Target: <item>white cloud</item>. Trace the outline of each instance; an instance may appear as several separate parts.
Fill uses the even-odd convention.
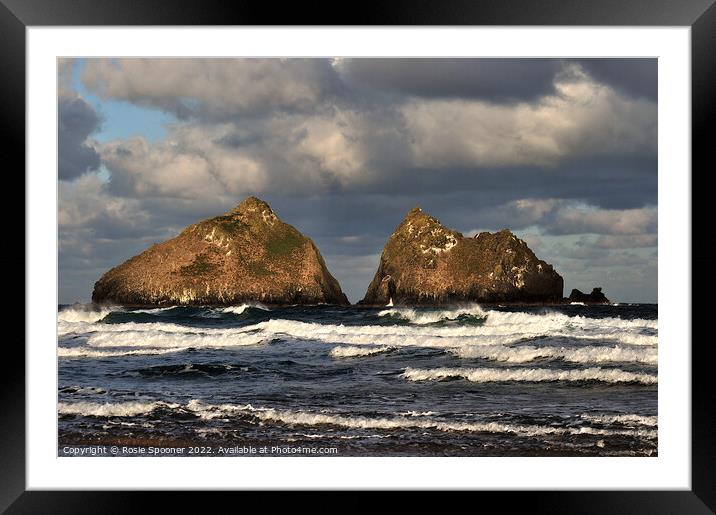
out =
[[[69,231],[79,229],[90,229],[108,225],[122,226],[127,229],[140,227],[148,221],[148,214],[140,208],[138,200],[116,197],[108,194],[105,183],[95,174],[88,174],[70,183],[64,182],[59,183],[58,224],[60,231]]]
[[[587,76],[581,74],[556,83],[557,94],[546,96],[535,102],[503,105],[471,100],[412,100],[404,106],[403,110],[414,156],[414,165],[425,167],[465,166],[469,167],[552,166],[568,158],[627,153],[644,153],[656,151],[657,115],[655,104],[646,100],[623,97],[609,87],[592,82]]]
[[[442,170],[517,167],[552,167],[575,159],[609,155],[653,153],[656,147],[656,103],[623,96],[607,86],[595,82],[576,65],[556,77],[554,93],[529,102],[497,104],[470,98],[445,99],[393,96],[387,104],[384,98],[340,96],[341,78],[328,59],[88,59],[83,74],[84,84],[101,95],[164,109],[189,118],[175,123],[167,141],[151,145],[131,140],[107,144],[102,151],[103,162],[137,195],[155,194],[207,196],[292,189],[302,192],[377,186],[411,170]],[[133,152],[131,161],[115,153],[122,148]]]
[[[613,249],[624,248],[657,247],[658,237],[656,233],[652,234],[613,235],[602,235],[596,240],[595,245],[605,248],[615,248]]]
[[[201,59],[155,58],[150,59],[127,58],[123,59],[88,59],[82,78],[86,87],[104,97],[130,101],[140,105],[156,107],[181,116],[198,116],[213,119],[224,119],[231,116],[256,113],[263,110],[280,109],[312,109],[326,96],[331,95],[337,83],[334,72],[328,61],[317,59],[260,59],[256,58],[236,59],[214,58]]]
[[[655,107],[647,101],[623,98],[610,89],[590,82],[583,76],[579,82],[558,83],[559,95],[544,98],[535,104],[493,105],[478,101],[458,100],[411,100],[386,109],[375,106],[332,106],[309,113],[273,113],[263,118],[239,119],[219,123],[187,121],[174,124],[167,140],[153,145],[137,140],[109,143],[102,150],[102,159],[109,169],[120,177],[112,180],[137,195],[158,194],[191,196],[293,191],[301,193],[326,191],[336,187],[346,190],[368,186],[378,188],[412,169],[448,170],[524,166],[555,166],[561,162],[578,157],[652,151],[656,140]],[[525,206],[523,210],[542,207]]]
[[[616,210],[595,209],[589,208],[565,208],[557,211],[553,220],[546,225],[549,231],[555,234],[574,234],[589,233],[611,235],[642,235],[656,232],[657,224],[657,207],[645,207],[636,209]]]

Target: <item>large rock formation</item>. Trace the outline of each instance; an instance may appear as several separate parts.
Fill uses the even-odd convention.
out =
[[[602,288],[594,288],[590,294],[586,294],[577,289],[572,290],[568,299],[566,299],[570,302],[578,302],[588,304],[610,304],[609,300],[602,291]]]
[[[93,302],[140,306],[185,305],[228,305],[252,301],[276,305],[328,303],[333,304],[349,304],[338,283],[329,272],[315,244],[293,227],[279,220],[267,203],[250,196],[227,214],[202,221],[187,227],[175,238],[152,246],[140,254],[105,273],[95,285],[92,297]]]
[[[385,245],[377,272],[361,304],[384,305],[392,301],[396,305],[438,305],[463,302],[506,303],[559,303],[563,301],[563,279],[549,264],[537,258],[524,242],[506,229],[495,233],[484,232],[470,238],[446,228],[435,218],[426,214],[419,208],[414,208],[406,216]]]

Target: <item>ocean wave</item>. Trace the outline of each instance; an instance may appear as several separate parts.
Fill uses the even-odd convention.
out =
[[[658,361],[658,354],[656,349],[652,347],[638,348],[589,346],[573,348],[545,346],[540,347],[530,346],[509,347],[505,346],[466,346],[450,350],[460,358],[476,358],[502,362],[519,363],[526,363],[540,358],[559,359],[570,362],[585,363],[624,362],[635,362],[656,365]]]
[[[153,411],[158,408],[176,409],[180,407],[180,404],[162,402],[164,401],[144,402],[138,401],[134,402],[108,403],[78,402],[70,403],[62,402],[58,403],[58,415],[75,415],[101,417],[128,417],[151,413]]]
[[[266,335],[256,333],[236,332],[231,331],[223,332],[219,330],[210,332],[198,331],[194,333],[180,332],[166,332],[161,331],[135,331],[113,332],[101,332],[90,335],[87,340],[87,345],[95,347],[142,347],[165,348],[191,347],[198,348],[211,348],[255,345],[266,342]]]
[[[418,369],[409,367],[400,375],[411,381],[420,381],[441,380],[455,378],[465,379],[471,382],[485,383],[490,382],[548,382],[563,381],[572,382],[595,381],[609,383],[639,383],[648,385],[657,383],[657,375],[630,372],[618,369],[591,368],[570,370],[558,370],[539,368],[519,368],[515,369],[493,368],[450,368]]]
[[[477,305],[470,305],[472,306],[458,307],[453,309],[441,310],[423,310],[407,308],[392,308],[378,312],[378,317],[387,317],[405,320],[417,325],[425,325],[448,321],[454,321],[459,319],[466,320],[484,320],[488,314]]]
[[[108,393],[106,389],[99,387],[74,385],[72,386],[59,387],[59,392],[63,393],[76,394],[103,394]]]
[[[412,429],[434,430],[448,432],[509,433],[524,436],[565,435],[623,435],[656,438],[657,432],[653,429],[621,428],[597,428],[589,426],[571,427],[547,425],[525,425],[497,422],[470,422],[443,420],[431,418],[432,412],[407,412],[403,415],[386,417],[373,417],[257,407],[251,405],[217,404],[208,404],[194,398],[185,405],[160,401],[148,402],[96,403],[89,402],[58,403],[58,415],[75,415],[97,417],[130,417],[149,414],[158,409],[176,410],[185,413],[191,413],[203,420],[226,419],[239,416],[249,416],[263,423],[273,422],[293,426],[334,426],[352,429],[383,430]]]
[[[58,323],[94,323],[100,321],[112,312],[121,308],[113,307],[105,307],[99,308],[89,305],[74,305],[70,307],[62,309],[58,312]]]
[[[438,310],[423,308],[393,308],[378,312],[379,317],[391,317],[404,319],[418,325],[430,324],[444,320],[455,320],[462,316],[469,316],[484,319],[486,326],[509,326],[513,325],[528,326],[536,325],[550,328],[572,326],[586,328],[593,326],[617,328],[644,328],[657,329],[658,320],[636,319],[625,319],[613,317],[597,318],[591,318],[583,316],[571,316],[555,311],[546,311],[539,313],[533,313],[517,311],[513,312],[484,309],[477,305],[470,305],[446,310]]]
[[[85,357],[100,358],[126,356],[141,355],[157,355],[173,353],[185,351],[188,347],[153,348],[143,349],[119,350],[103,350],[91,349],[84,346],[79,347],[58,347],[58,357],[67,358],[74,358]]]
[[[634,333],[632,329],[617,329],[608,326],[602,329],[590,328],[590,333],[580,329],[550,328],[539,329],[527,324],[491,325],[438,327],[427,325],[417,326],[387,326],[375,325],[353,326],[314,323],[280,319],[272,319],[251,326],[271,334],[284,334],[298,338],[316,340],[331,343],[358,344],[375,344],[397,346],[460,347],[467,343],[482,345],[508,344],[539,337],[564,337],[577,339],[614,341],[636,345],[658,345],[658,336]]]
[[[284,424],[304,426],[320,426],[324,425],[337,426],[352,429],[381,429],[385,430],[402,429],[423,429],[445,431],[498,433],[513,433],[524,436],[536,436],[553,434],[636,435],[647,437],[656,437],[656,430],[615,430],[587,427],[565,427],[530,425],[519,425],[496,422],[459,422],[438,420],[425,417],[408,416],[386,417],[370,417],[288,410],[282,410],[271,408],[256,408],[249,404],[244,406],[228,404],[206,404],[197,400],[192,400],[186,406],[187,410],[196,413],[200,418],[209,420],[244,414],[249,414],[264,422],[278,422]]]
[[[360,357],[373,355],[386,352],[392,350],[392,348],[387,346],[374,347],[372,346],[338,346],[340,347],[335,347],[328,353],[332,357],[337,358]]]
[[[597,415],[587,414],[581,414],[581,418],[591,422],[595,422],[601,424],[611,425],[616,423],[623,425],[639,425],[652,427],[656,427],[658,424],[658,416],[642,416],[634,414]]]
[[[145,309],[135,309],[131,310],[131,313],[135,313],[154,314],[166,312],[172,310],[176,309],[180,306],[167,306],[165,307]]]
[[[570,340],[603,341],[638,346],[658,346],[657,321],[640,319],[628,320],[613,318],[594,319],[582,317],[572,317],[552,312],[537,314],[486,311],[486,317],[480,325],[435,325],[430,323],[402,325],[351,325],[308,322],[276,318],[241,327],[197,327],[162,321],[151,322],[97,323],[104,316],[100,311],[90,317],[83,310],[81,315],[65,315],[73,322],[59,321],[58,330],[59,337],[84,336],[90,346],[187,347],[221,347],[259,344],[277,337],[284,337],[342,345],[414,346],[445,348],[459,348],[478,345],[491,346],[512,344],[538,338],[565,338]],[[432,312],[430,320],[444,316],[461,316],[467,312],[463,310]],[[257,307],[252,305],[236,307],[237,311]]]
[[[270,311],[268,307],[258,303],[247,303],[236,306],[232,306],[221,308],[217,308],[217,311],[224,313],[232,313],[238,315],[242,314],[248,309],[252,308],[261,310],[266,311]]]

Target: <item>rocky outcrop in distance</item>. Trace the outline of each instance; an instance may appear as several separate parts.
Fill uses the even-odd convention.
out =
[[[577,302],[587,304],[610,304],[609,300],[602,292],[602,288],[598,287],[593,289],[590,294],[586,294],[577,289],[573,289],[570,294],[569,298],[565,300],[572,302]]]
[[[174,238],[155,245],[107,272],[96,282],[92,296],[93,302],[135,306],[194,305],[231,305],[247,302],[257,302],[270,305],[317,304],[349,304],[337,280],[330,274],[320,253],[313,241],[279,219],[266,202],[254,197],[249,197],[227,213],[189,226]]]
[[[409,306],[454,304],[459,302],[546,304],[563,302],[563,279],[550,264],[537,258],[525,242],[506,229],[494,233],[484,232],[470,238],[445,227],[435,218],[416,207],[409,212],[388,240],[383,250],[378,269],[361,303],[365,305],[384,305],[388,304]]]

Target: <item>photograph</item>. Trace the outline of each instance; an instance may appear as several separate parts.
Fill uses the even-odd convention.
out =
[[[100,457],[659,457],[658,389],[658,59],[654,57],[85,57],[57,57],[57,457]]]

